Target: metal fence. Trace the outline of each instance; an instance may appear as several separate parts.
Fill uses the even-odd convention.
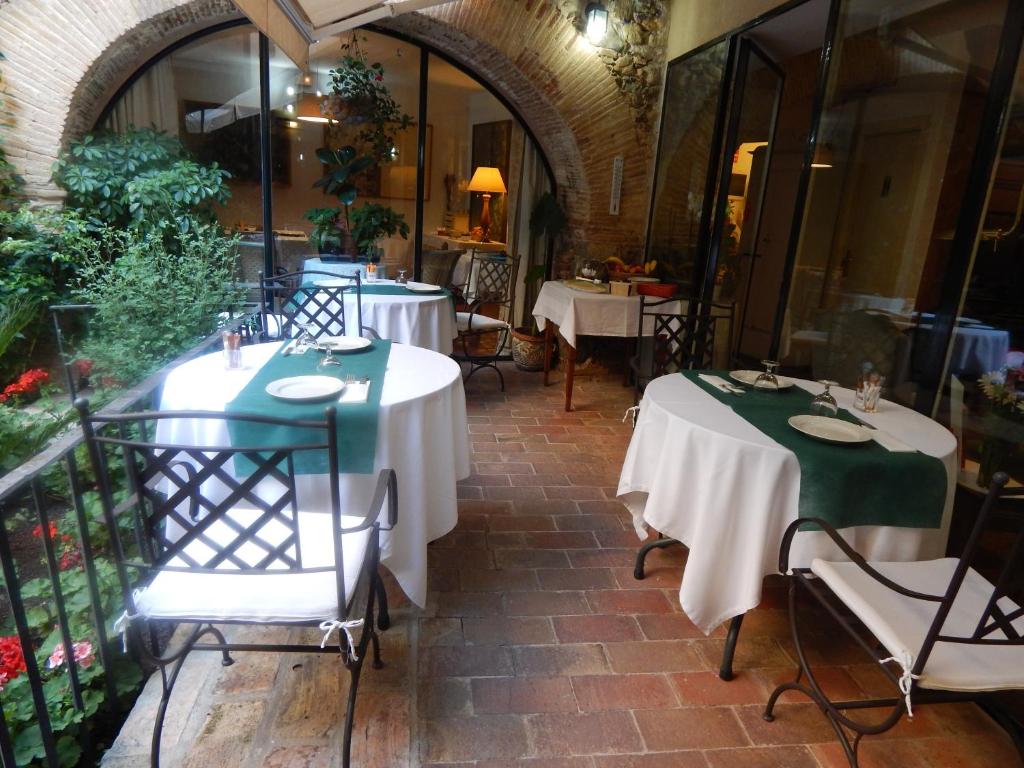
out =
[[[121,586],[104,544],[109,535],[94,505],[98,505],[91,468],[85,458],[81,429],[75,422],[39,453],[0,479],[0,562],[5,603],[0,612],[0,704],[0,765],[6,768],[24,765],[64,766],[94,762],[103,745],[96,743],[94,722],[102,721],[112,730],[119,726],[122,714],[135,698],[142,675],[135,663],[122,654],[120,641],[108,631],[115,614],[120,613]],[[104,408],[103,412],[123,412],[156,406],[165,376],[176,366],[211,349],[219,340],[219,331],[142,382],[124,391]],[[127,507],[132,500],[126,498],[119,509]]]

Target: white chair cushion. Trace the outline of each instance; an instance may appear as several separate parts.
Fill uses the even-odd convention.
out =
[[[149,618],[162,619],[192,619],[206,621],[240,621],[274,623],[338,619],[338,603],[335,571],[300,573],[268,570],[258,573],[234,573],[227,570],[222,573],[191,573],[183,571],[161,571],[136,598],[137,612]],[[330,513],[299,511],[299,543],[304,568],[331,566],[334,560]],[[346,595],[345,605],[351,601],[367,552],[371,529],[342,535]],[[342,515],[342,527],[357,527],[363,518]],[[195,547],[197,556],[202,557],[207,546],[195,541],[188,549]],[[210,538],[219,541],[223,537],[212,530]],[[240,510],[240,515],[252,514],[246,510]]]
[[[895,658],[915,660],[938,608],[938,603],[913,599],[888,589],[850,562],[831,562],[815,559],[810,568],[858,617]],[[1007,646],[936,642],[918,682],[921,688],[962,691],[978,691],[1024,688],[1024,646]],[[948,586],[958,561],[954,557],[917,562],[872,562],[871,566],[900,586],[917,592],[942,595]],[[982,576],[969,569],[941,633],[959,638],[972,636],[994,587]],[[1015,610],[1016,604],[1005,598],[999,603],[1005,611]],[[1024,634],[1024,616],[1013,625]],[[1002,632],[995,632],[990,637],[1006,638]]]
[[[499,319],[493,318],[479,314],[473,314],[465,312],[456,312],[457,328],[460,331],[495,331],[505,329],[509,327],[508,323]]]

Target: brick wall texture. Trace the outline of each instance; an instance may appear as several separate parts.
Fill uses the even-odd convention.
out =
[[[655,142],[654,131],[636,126],[626,100],[595,51],[551,0],[456,0],[419,13],[403,15],[389,22],[390,27],[448,54],[489,82],[512,104],[535,135],[552,166],[571,227],[568,245],[578,256],[639,255],[643,245]],[[25,176],[29,196],[43,202],[58,202],[62,196],[51,180],[51,169],[60,147],[88,131],[117,88],[151,56],[190,33],[238,15],[230,0],[12,0],[0,6],[0,43],[16,124],[5,139],[9,155]],[[620,214],[608,214],[613,158],[618,154],[624,158]]]

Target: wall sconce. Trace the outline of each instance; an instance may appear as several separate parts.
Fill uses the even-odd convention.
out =
[[[604,42],[607,33],[608,25],[608,11],[599,3],[591,3],[586,6],[585,15],[586,23],[585,30],[585,34],[589,42],[594,45],[599,45]]]

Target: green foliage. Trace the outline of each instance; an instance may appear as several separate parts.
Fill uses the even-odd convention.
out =
[[[388,206],[372,203],[364,203],[361,207],[352,209],[350,213],[350,227],[352,236],[355,241],[359,254],[368,254],[378,239],[384,236],[400,235],[404,239],[408,239],[409,227],[404,218],[404,214],[398,213]]]
[[[396,132],[411,125],[412,117],[404,113],[383,82],[384,70],[380,63],[368,64],[362,54],[354,44],[342,45],[343,56],[338,66],[330,72],[332,94],[328,101],[331,113],[343,123],[348,122],[360,125],[357,141],[366,145],[366,150],[378,163],[390,161],[393,156]]]
[[[93,621],[92,599],[79,548],[81,536],[72,513],[50,510],[54,533],[51,538],[58,561],[58,576],[68,621],[66,627],[73,643],[85,645],[77,671],[82,690],[83,709],[74,707],[66,663],[54,663],[49,660],[63,640],[55,607],[53,586],[48,578],[30,578],[22,583],[20,592],[24,602],[35,658],[43,680],[42,689],[56,742],[59,767],[68,768],[78,765],[81,757],[80,734],[104,704],[106,692],[104,682],[105,675],[112,675],[116,692],[122,697],[138,689],[142,676],[137,665],[114,649],[118,645],[116,638],[111,642],[112,668],[105,670],[96,654],[99,640]],[[45,758],[40,729],[34,708],[28,675],[20,674],[7,682],[3,688],[4,715],[12,736],[17,765],[39,765]],[[94,492],[85,497],[85,513],[94,554],[94,570],[100,602],[100,614],[107,625],[122,610],[122,590],[116,567],[110,557],[111,542],[102,521],[102,508]],[[2,629],[6,641],[15,640],[9,616],[4,618]],[[40,571],[44,562],[41,540],[36,567],[25,569],[26,563],[21,563],[22,570]],[[30,527],[35,516],[22,515],[21,526]],[[31,534],[38,539],[43,535],[40,527]]]
[[[0,404],[0,476],[4,475],[43,449],[52,438],[69,424],[73,417],[71,409],[65,404],[60,405],[51,398],[47,397],[36,403],[31,410],[22,409]]]
[[[342,243],[341,233],[338,227],[338,218],[342,212],[342,208],[335,207],[331,208],[316,208],[308,210],[305,214],[305,218],[314,224],[310,237],[320,253],[323,253],[340,248]]]
[[[169,246],[174,243],[176,236],[215,221],[214,205],[225,203],[230,193],[225,181],[230,175],[215,164],[205,166],[189,158],[179,140],[156,130],[131,128],[121,134],[89,134],[62,154],[55,167],[55,179],[68,193],[67,205],[102,224],[149,234],[159,234]]]
[[[94,257],[98,251],[98,244],[94,236],[94,228],[77,213],[46,208],[38,209],[23,208],[0,212],[0,302],[6,303],[18,296],[40,305],[68,300],[78,265]]]
[[[102,249],[117,256],[112,260],[96,257],[87,262],[81,270],[78,296],[96,307],[80,353],[93,360],[101,378],[107,376],[125,383],[139,380],[190,348],[214,331],[220,322],[218,315],[242,303],[245,291],[236,285],[237,239],[224,237],[216,226],[200,225],[186,235],[178,235],[171,247],[156,233],[107,232]]]
[[[338,149],[320,148],[316,152],[319,161],[326,166],[326,174],[313,183],[314,188],[322,188],[325,194],[336,197],[345,210],[346,226],[350,228],[349,217],[349,208],[357,198],[356,176],[374,164],[373,158],[366,154],[360,155],[353,146],[345,146]]]
[[[545,192],[536,202],[531,212],[529,223],[531,235],[537,237],[557,238],[564,232],[568,224],[568,220],[566,215],[555,195],[550,192]]]
[[[2,358],[8,349],[16,339],[20,337],[24,328],[37,317],[38,311],[36,303],[27,297],[14,296],[0,306],[0,358]]]

